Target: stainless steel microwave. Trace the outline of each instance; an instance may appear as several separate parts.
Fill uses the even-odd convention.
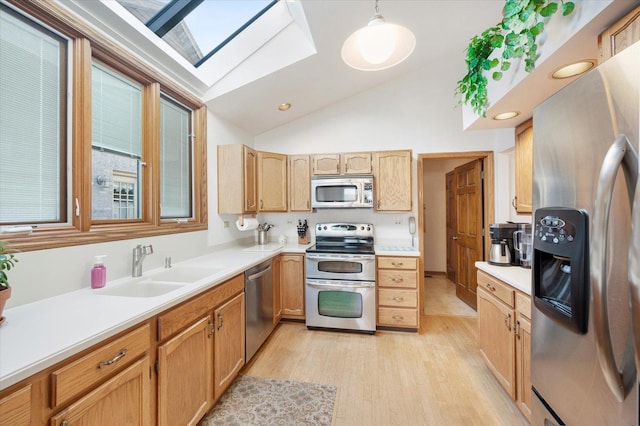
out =
[[[373,176],[369,175],[353,175],[351,176],[339,176],[329,177],[323,176],[312,177],[311,187],[312,191],[312,208],[373,208]]]

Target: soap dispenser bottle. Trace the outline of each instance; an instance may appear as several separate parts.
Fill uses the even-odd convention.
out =
[[[95,258],[94,265],[91,271],[91,288],[95,289],[104,287],[106,283],[106,268],[104,264],[104,259],[107,255],[96,255]]]

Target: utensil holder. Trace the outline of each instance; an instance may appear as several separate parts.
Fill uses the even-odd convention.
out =
[[[259,245],[263,245],[267,244],[268,240],[268,231],[264,230],[260,230],[262,231],[258,231],[258,243]]]

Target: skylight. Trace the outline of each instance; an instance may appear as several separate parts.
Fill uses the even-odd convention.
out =
[[[277,0],[116,0],[125,8],[193,65],[198,67],[247,27],[277,2]]]

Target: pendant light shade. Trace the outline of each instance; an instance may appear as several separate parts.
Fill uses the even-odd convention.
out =
[[[384,17],[378,13],[379,9],[376,0],[375,13],[366,26],[356,31],[347,38],[343,45],[341,53],[343,59],[346,64],[358,70],[368,71],[383,70],[394,66],[405,60],[414,51],[416,40],[414,34],[405,27],[385,21]]]

